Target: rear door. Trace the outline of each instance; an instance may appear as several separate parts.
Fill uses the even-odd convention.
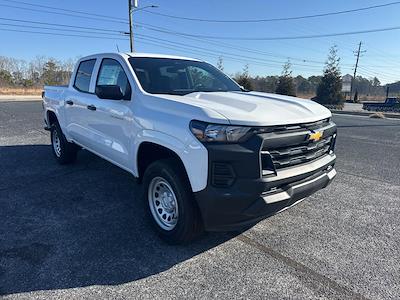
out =
[[[65,110],[67,134],[76,142],[86,147],[90,147],[91,135],[87,128],[88,120],[88,107],[93,99],[97,99],[91,88],[93,79],[93,73],[97,59],[88,59],[80,62],[76,72],[74,80],[72,83],[72,87],[65,100]]]
[[[129,73],[124,61],[114,58],[102,58],[96,80],[96,86],[115,85],[119,86],[121,91],[124,96],[122,100],[100,99],[96,95],[91,104],[97,109],[92,111],[96,121],[88,124],[89,130],[97,135],[93,141],[93,150],[104,157],[123,167],[130,169],[133,162],[128,161],[132,150],[132,144],[136,136],[138,127],[134,123],[133,113],[132,80],[128,76]]]

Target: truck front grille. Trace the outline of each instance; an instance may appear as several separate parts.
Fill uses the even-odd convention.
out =
[[[306,124],[293,125],[285,127],[281,125],[277,131],[273,128],[268,132],[259,134],[264,139],[261,151],[261,157],[262,175],[264,176],[281,169],[312,161],[326,155],[333,150],[334,142],[336,135],[336,128],[335,124],[327,120],[323,120],[318,122]],[[322,132],[322,136],[320,140],[314,141],[310,139],[310,135],[316,132]]]
[[[332,136],[330,136],[316,143],[304,143],[303,145],[295,146],[284,147],[271,150],[269,153],[271,155],[274,166],[277,169],[311,161],[324,155],[329,152],[330,144],[332,140]]]

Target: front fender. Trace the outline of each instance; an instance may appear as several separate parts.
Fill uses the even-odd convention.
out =
[[[135,139],[132,162],[134,162],[132,169],[135,176],[139,175],[137,163],[137,156],[140,145],[144,142],[148,142],[160,145],[176,153],[181,160],[184,166],[190,182],[193,192],[197,192],[202,190],[207,186],[208,163],[208,153],[205,147],[193,137],[191,142],[187,145],[175,137],[155,130],[143,130]]]

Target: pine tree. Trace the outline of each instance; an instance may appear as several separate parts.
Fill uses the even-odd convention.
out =
[[[219,56],[217,63],[217,68],[222,72],[224,71],[224,67],[223,60],[222,56]]]
[[[235,79],[237,83],[247,90],[252,90],[253,88],[253,87],[249,74],[249,68],[248,64],[246,64],[243,69],[243,72],[240,74],[235,76]]]
[[[296,96],[294,81],[292,76],[291,65],[290,61],[289,60],[284,64],[282,73],[280,77],[279,76],[278,84],[275,91],[277,94],[293,96]]]
[[[328,59],[325,66],[323,76],[320,83],[317,88],[317,94],[315,100],[319,103],[323,104],[342,105],[344,101],[343,96],[341,92],[342,86],[342,82],[340,69],[339,65],[340,59],[337,53],[337,46],[335,45],[330,48]]]

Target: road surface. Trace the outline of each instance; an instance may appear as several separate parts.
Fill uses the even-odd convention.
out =
[[[138,197],[139,187],[128,173],[85,151],[80,151],[76,165],[58,166],[52,156],[48,134],[43,128],[40,102],[13,102],[1,101],[0,106],[0,294],[6,299],[90,299],[219,298],[228,299],[251,298],[279,299],[400,299],[400,121],[373,119],[343,115],[333,117],[338,126],[337,161],[338,176],[331,185],[289,210],[263,221],[248,231],[241,233],[212,233],[187,246],[168,246],[158,239],[143,217],[144,205]]]

